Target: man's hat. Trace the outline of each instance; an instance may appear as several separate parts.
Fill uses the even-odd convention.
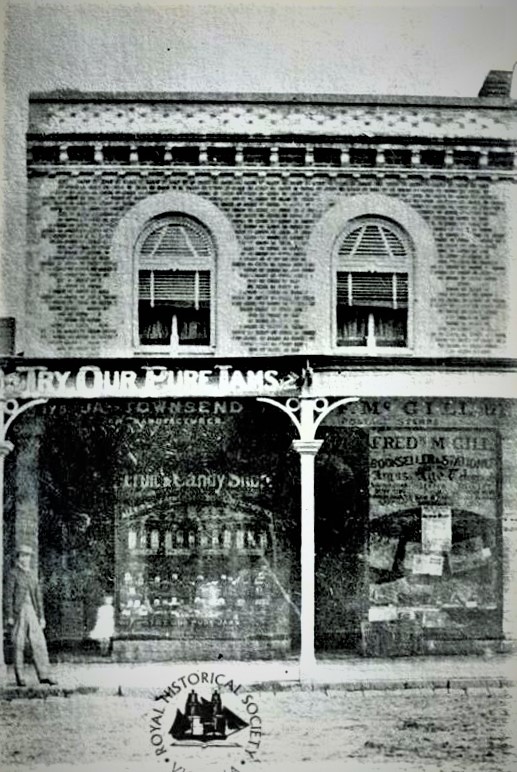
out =
[[[23,554],[32,555],[34,551],[32,547],[31,546],[26,544],[23,544],[18,547],[17,552],[18,556]]]

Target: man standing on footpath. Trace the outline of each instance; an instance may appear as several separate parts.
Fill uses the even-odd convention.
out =
[[[49,677],[49,661],[45,637],[43,631],[45,623],[41,590],[36,576],[31,569],[32,547],[23,544],[17,551],[17,561],[9,576],[7,586],[7,624],[13,627],[12,634],[14,649],[14,662],[16,681],[19,686],[26,686],[23,674],[24,652],[25,643],[28,636],[32,651],[33,660],[40,683],[52,685],[57,683]]]

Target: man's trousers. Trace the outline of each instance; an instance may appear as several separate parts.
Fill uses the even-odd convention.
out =
[[[17,680],[23,681],[23,668],[25,643],[28,636],[32,652],[33,659],[39,680],[48,678],[49,662],[47,647],[43,631],[31,601],[29,600],[24,603],[16,620],[13,631],[15,672]]]

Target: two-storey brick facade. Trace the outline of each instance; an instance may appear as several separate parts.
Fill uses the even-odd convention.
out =
[[[515,335],[511,325],[515,213],[516,109],[504,72],[476,98],[459,99],[210,95],[34,95],[31,100],[27,144],[28,196],[27,304],[14,355],[5,360],[8,417],[29,399],[44,400],[12,427],[16,450],[7,457],[6,548],[21,538],[37,543],[50,612],[49,638],[85,644],[102,594],[115,594],[116,628],[112,656],[126,659],[187,656],[275,657],[300,651],[303,667],[332,650],[384,654],[483,649],[513,641],[517,627],[508,601],[515,571]]]

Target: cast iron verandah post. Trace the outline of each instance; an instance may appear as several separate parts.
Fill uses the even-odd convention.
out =
[[[5,683],[7,675],[4,654],[3,585],[3,577],[4,569],[3,565],[4,549],[3,523],[4,519],[4,469],[6,456],[14,449],[13,443],[6,439],[7,432],[15,419],[19,417],[22,413],[36,405],[46,403],[46,398],[31,399],[20,404],[17,399],[7,399],[0,394],[0,683]]]
[[[291,397],[284,401],[260,396],[257,400],[279,408],[288,415],[298,431],[299,437],[293,441],[293,448],[300,454],[301,506],[301,629],[300,681],[310,681],[316,666],[314,638],[315,606],[315,508],[314,483],[315,457],[324,441],[315,437],[317,430],[324,419],[337,407],[353,402],[358,401],[358,397],[347,397],[331,402],[327,398]]]

